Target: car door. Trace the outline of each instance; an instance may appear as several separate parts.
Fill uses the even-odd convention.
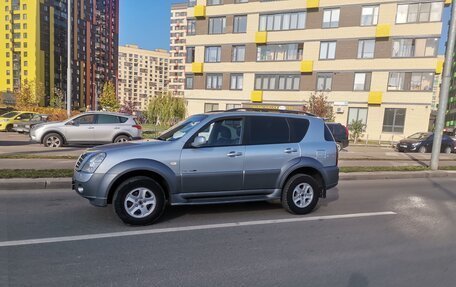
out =
[[[215,120],[198,131],[187,143],[182,150],[180,162],[182,191],[186,193],[209,192],[236,191],[241,190],[243,185],[243,172],[245,148],[243,142],[244,118],[223,118],[225,119]],[[206,137],[206,143],[199,147],[193,147],[191,144],[196,136]]]
[[[94,125],[96,121],[96,114],[85,114],[74,119],[71,123],[67,123],[64,128],[64,133],[65,137],[68,142],[93,142],[94,136]]]
[[[276,183],[283,167],[290,163],[294,159],[300,157],[301,153],[300,147],[298,143],[299,139],[293,140],[289,122],[286,117],[262,116],[252,116],[247,118],[246,148],[244,189],[249,190],[259,190],[272,189],[276,188]]]
[[[98,114],[96,123],[94,126],[94,140],[97,142],[102,142],[106,143],[108,142],[112,142],[114,137],[116,133],[120,131],[120,122],[119,117],[113,115],[103,114]]]

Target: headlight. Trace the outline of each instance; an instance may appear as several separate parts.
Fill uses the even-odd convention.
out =
[[[25,128],[30,128],[30,125],[25,125]]]
[[[413,143],[412,146],[416,147],[417,146],[421,143],[418,142],[417,143]]]
[[[92,173],[94,173],[101,163],[102,163],[106,156],[106,153],[99,153],[95,155],[90,157],[90,158],[84,165],[81,170],[81,172]]]

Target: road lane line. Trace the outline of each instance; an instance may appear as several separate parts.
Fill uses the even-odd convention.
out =
[[[0,242],[0,247],[7,247],[29,245],[75,241],[122,237],[129,236],[156,234],[176,232],[215,229],[235,227],[240,227],[261,225],[287,223],[312,221],[338,219],[357,218],[390,215],[396,215],[397,213],[390,211],[384,212],[361,213],[323,216],[303,217],[298,217],[282,219],[261,220],[255,221],[249,221],[229,223],[214,224],[179,227],[162,228],[134,231],[118,232],[95,234],[56,237],[22,240],[6,241]]]

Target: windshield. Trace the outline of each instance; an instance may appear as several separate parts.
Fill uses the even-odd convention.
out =
[[[408,139],[421,140],[427,139],[431,134],[432,133],[416,133],[408,137]]]
[[[208,115],[195,115],[177,124],[164,132],[157,138],[158,140],[167,141],[174,141],[183,137],[203,120],[208,117],[206,116]]]
[[[44,116],[40,115],[34,115],[31,120],[32,121],[41,121]]]
[[[18,112],[9,112],[4,114],[0,117],[7,118],[11,118],[19,114]]]

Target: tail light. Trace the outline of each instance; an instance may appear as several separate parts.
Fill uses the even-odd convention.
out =
[[[138,130],[142,130],[142,126],[140,125],[134,125],[131,127],[138,129]]]
[[[346,135],[348,139],[349,137],[349,131],[348,127],[345,127]]]

